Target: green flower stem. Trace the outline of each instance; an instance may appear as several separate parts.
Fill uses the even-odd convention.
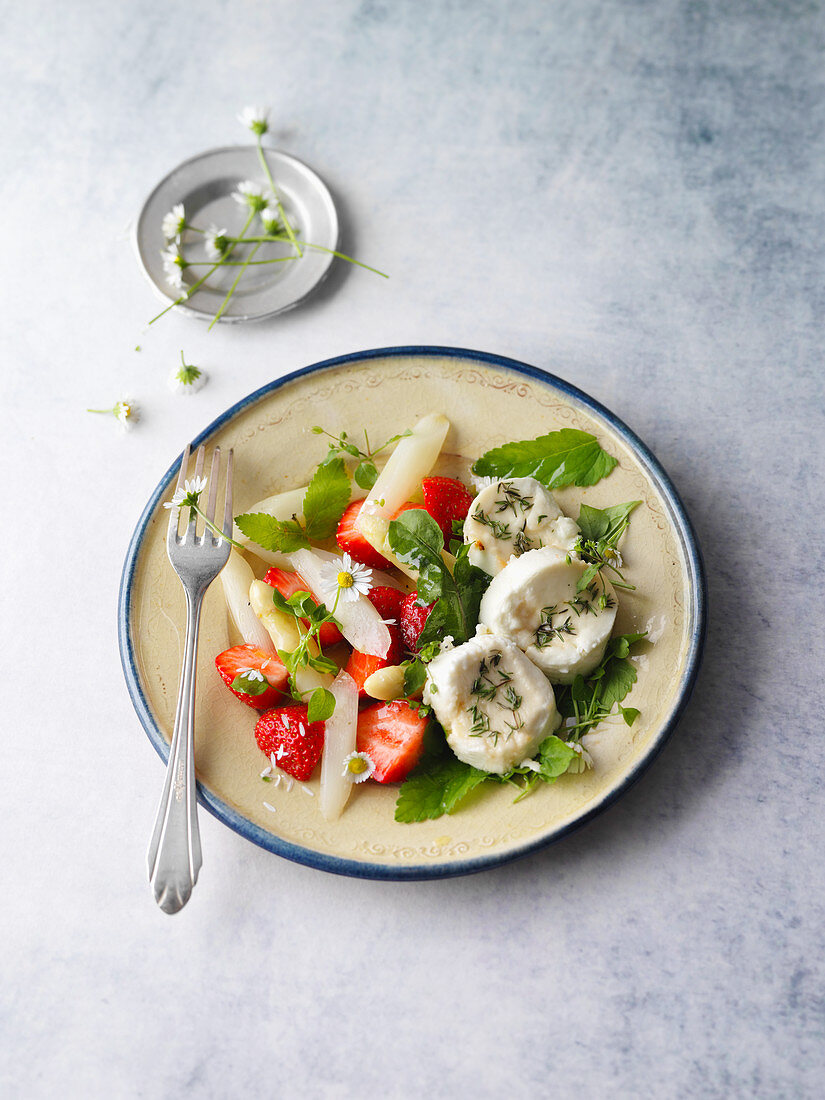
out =
[[[389,275],[375,268],[356,260],[351,257],[336,250],[329,249],[312,243],[307,243],[306,247],[327,253],[377,274],[389,280]]]
[[[256,138],[258,157],[267,176],[277,203],[279,213],[291,242],[299,257],[303,254],[290,224],[286,216],[278,194],[278,191],[264,153],[261,138],[261,134],[256,134]]]
[[[215,325],[227,307],[242,276],[256,252],[259,248],[261,244],[255,244],[252,249],[248,258],[241,266],[239,271],[221,305],[211,322],[209,326],[209,331]]]
[[[231,536],[227,535],[211,521],[207,517],[198,505],[189,505],[203,520],[206,526],[216,535],[222,538],[238,550],[244,550],[245,548],[242,544],[233,539]]]
[[[222,256],[221,260],[217,261],[211,266],[209,271],[193,285],[187,289],[186,293],[180,296],[168,306],[148,322],[149,326],[179,304],[192,298],[194,295],[212,274],[220,267],[225,265],[225,260]],[[243,240],[245,233],[255,216],[255,212],[250,212],[249,216],[239,235],[239,237],[234,240],[239,241]]]
[[[389,275],[375,268],[361,262],[339,251],[329,249],[306,241],[304,247],[324,252],[373,272],[387,279]],[[285,238],[272,235],[265,236],[255,236],[246,238],[245,243],[255,242],[266,243],[272,243],[283,242]],[[227,238],[234,243],[235,238]],[[259,261],[259,263],[264,262],[275,262],[273,261]]]
[[[274,263],[293,262],[299,258],[293,254],[289,256],[258,261],[249,260],[239,261],[227,261],[221,266],[226,266],[230,267],[237,266],[243,267],[248,266],[256,266]],[[192,267],[197,266],[205,266],[206,262],[193,262],[188,265]]]

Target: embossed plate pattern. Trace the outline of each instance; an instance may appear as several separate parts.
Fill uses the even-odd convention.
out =
[[[319,423],[332,430],[369,428],[372,439],[387,438],[429,411],[443,410],[451,420],[441,471],[466,474],[471,461],[486,449],[515,438],[530,438],[567,425],[593,431],[620,465],[596,487],[558,491],[561,506],[576,516],[581,500],[597,506],[641,498],[622,548],[630,578],[638,591],[621,596],[617,630],[649,630],[653,642],[637,660],[639,676],[628,702],[642,712],[631,730],[619,719],[604,722],[586,741],[597,767],[584,775],[563,777],[514,805],[510,788],[482,786],[455,815],[410,826],[393,821],[396,788],[370,783],[357,787],[340,821],[329,824],[319,816],[317,801],[296,784],[290,793],[260,781],[263,760],[252,735],[256,715],[224,690],[214,671],[213,656],[232,643],[219,584],[211,588],[204,608],[199,661],[196,761],[201,801],[213,814],[248,839],[283,856],[323,870],[361,877],[400,879],[432,878],[483,870],[557,840],[611,804],[650,763],[671,733],[690,695],[700,660],[705,628],[705,593],[701,557],[689,521],[668,477],[642,442],[604,407],[562,380],[525,364],[489,354],[453,348],[413,347],[365,351],[316,364],[274,381],[233,406],[194,440],[234,447],[237,461],[236,505],[239,512],[270,493],[305,483],[325,448],[309,427]],[[166,759],[177,685],[184,606],[163,548],[166,516],[162,509],[180,460],[176,459],[158,484],[137,525],[124,566],[119,605],[120,648],[126,680],[138,715],[155,749]],[[306,785],[317,794],[317,779]]]

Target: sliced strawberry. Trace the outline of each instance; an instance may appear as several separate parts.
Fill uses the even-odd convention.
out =
[[[308,722],[308,708],[304,705],[292,705],[272,709],[262,715],[255,728],[255,736],[259,747],[268,757],[273,753],[278,767],[300,781],[309,779],[321,756],[324,742],[325,725],[324,721]]]
[[[381,569],[389,568],[392,564],[369,544],[357,526],[357,519],[364,501],[358,500],[352,502],[343,513],[337,529],[336,538],[339,548],[348,553],[357,562],[370,567]],[[421,508],[422,505],[407,501],[394,513],[392,519],[409,509]]]
[[[356,525],[357,518],[363,505],[363,500],[357,500],[350,503],[344,512],[339,522],[336,535],[336,540],[340,549],[345,552],[349,553],[354,560],[364,565],[375,568],[386,569],[391,564],[369,544]]]
[[[358,751],[368,754],[376,766],[372,778],[383,783],[397,782],[405,778],[421,757],[423,750],[423,741],[427,720],[403,701],[394,701],[386,703],[377,703],[362,710],[358,717],[356,745]]]
[[[403,647],[400,629],[398,624],[401,605],[405,597],[401,591],[385,586],[376,586],[368,592],[368,597],[384,620],[396,620],[387,623],[391,638],[390,648],[384,658],[355,651],[351,654],[346,670],[355,681],[359,689],[359,696],[365,697],[364,683],[376,670],[400,663],[403,655]]]
[[[264,583],[276,588],[286,600],[297,591],[311,591],[308,586],[297,572],[291,572],[274,567],[269,569],[264,578]],[[332,623],[324,623],[321,627],[319,633],[319,640],[322,648],[336,644],[342,640],[342,636],[338,628]],[[319,602],[315,594],[311,593],[315,602]],[[309,625],[307,620],[302,620],[305,627]]]
[[[406,596],[402,602],[399,614],[400,625],[403,642],[412,653],[418,653],[418,640],[435,601],[429,604],[420,603],[417,592],[415,591]]]
[[[217,669],[224,682],[242,702],[256,709],[265,709],[272,706],[280,700],[288,679],[288,673],[281,661],[250,644],[231,647],[214,658]],[[262,673],[270,685],[261,694],[255,695],[235,689],[231,686],[238,675],[249,671]],[[254,679],[250,683],[260,684],[260,680]]]
[[[465,520],[474,497],[460,481],[450,478],[437,476],[422,478],[422,489],[425,508],[436,521],[441,529],[444,537],[444,546],[448,549],[452,534],[452,525],[454,520]]]

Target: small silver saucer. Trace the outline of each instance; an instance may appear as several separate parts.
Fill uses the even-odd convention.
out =
[[[162,219],[176,203],[184,203],[187,220],[206,230],[212,224],[236,236],[249,213],[231,197],[241,181],[267,183],[255,146],[232,146],[208,151],[181,163],[158,184],[145,201],[135,227],[134,243],[142,268],[159,296],[168,304],[182,292],[167,283],[161,253],[167,247],[162,230]],[[230,323],[264,319],[296,306],[325,278],[334,257],[328,253],[306,249],[299,259],[247,268],[220,320]],[[322,180],[309,167],[289,154],[263,149],[290,224],[300,232],[299,240],[334,250],[338,245],[338,218],[331,195]],[[189,301],[176,306],[175,310],[211,321],[240,269],[233,267],[219,268]],[[291,244],[264,244],[255,255],[256,261],[295,254]],[[207,260],[199,235],[188,231],[184,237],[186,259]],[[184,271],[184,285],[190,285],[209,269],[200,265]]]

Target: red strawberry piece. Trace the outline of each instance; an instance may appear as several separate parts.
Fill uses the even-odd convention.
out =
[[[405,597],[401,605],[399,615],[401,632],[404,644],[413,653],[418,653],[418,641],[424,625],[435,602],[424,604],[419,601],[417,592],[414,591]]]
[[[346,670],[356,683],[361,697],[365,697],[364,683],[374,672],[382,668],[400,663],[403,655],[403,647],[399,623],[400,609],[405,594],[396,589],[385,586],[375,586],[370,590],[368,597],[384,620],[395,619],[394,623],[387,623],[391,638],[390,648],[384,658],[355,651],[351,654]]]
[[[249,706],[262,710],[272,706],[279,701],[286,686],[288,676],[287,671],[279,659],[264,652],[251,644],[233,646],[215,657],[215,663],[220,676],[236,697]],[[238,675],[249,670],[262,673],[270,684],[262,694],[254,695],[232,688],[232,684]]]
[[[452,536],[452,524],[454,520],[464,520],[468,513],[474,497],[461,482],[455,479],[439,476],[422,478],[422,489],[425,508],[436,521],[441,529],[444,537],[444,544],[447,549]]]
[[[391,563],[369,544],[357,526],[357,519],[364,501],[358,500],[352,502],[343,513],[337,529],[336,538],[339,548],[348,553],[356,561],[372,568],[385,569],[391,567]],[[406,502],[393,515],[393,519],[408,509],[423,507],[411,502]]]
[[[370,756],[376,766],[372,778],[383,783],[402,781],[422,756],[424,734],[428,721],[404,701],[393,701],[386,703],[377,703],[362,710],[358,717],[356,749]]]
[[[278,767],[300,781],[309,779],[321,756],[324,742],[325,725],[324,721],[308,722],[308,709],[306,705],[292,705],[272,709],[262,715],[255,728],[255,736],[259,747],[268,757],[273,754]]]
[[[336,540],[340,549],[345,552],[349,553],[354,560],[364,565],[375,568],[386,569],[391,564],[370,545],[356,525],[357,518],[363,505],[362,499],[350,503],[344,512],[339,522],[336,535]]]
[[[287,599],[297,591],[309,591],[316,602],[320,602],[315,595],[297,572],[291,572],[274,567],[269,569],[264,578],[265,583],[275,588]],[[342,640],[342,636],[338,628],[333,623],[324,623],[321,627],[318,637],[322,648],[334,645]],[[301,620],[305,627],[309,625],[307,620]]]

